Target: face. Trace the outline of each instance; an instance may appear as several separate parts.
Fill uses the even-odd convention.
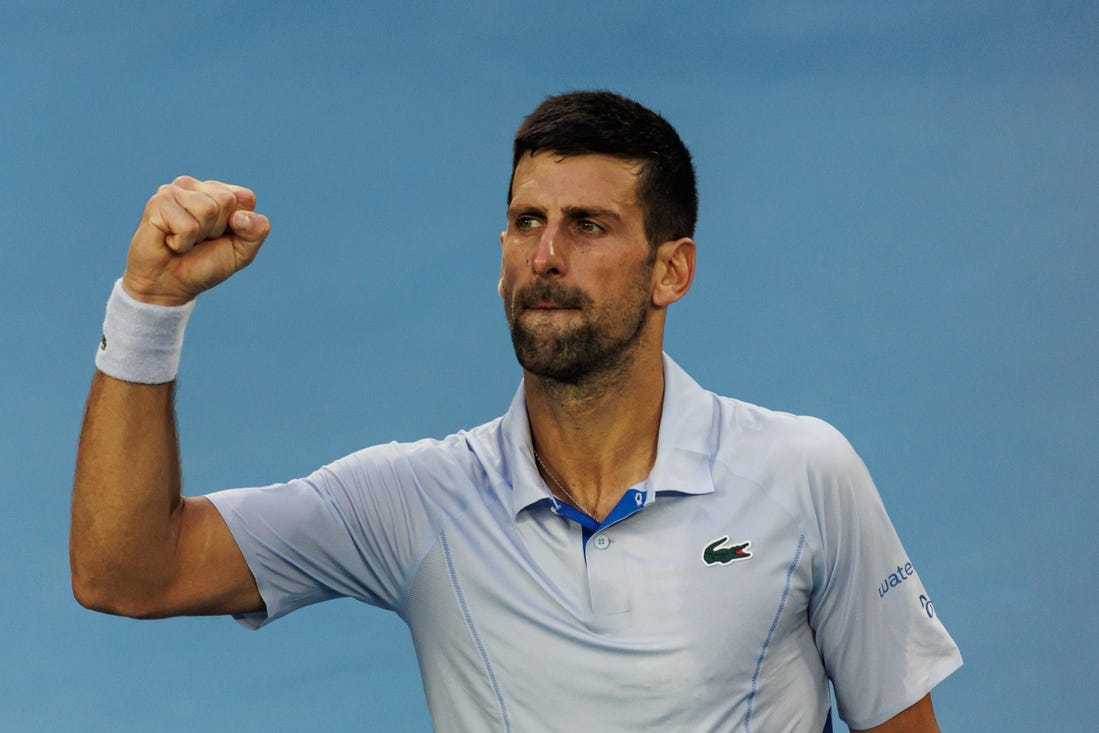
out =
[[[541,377],[573,385],[596,373],[610,373],[628,363],[645,329],[652,302],[653,253],[644,231],[644,212],[636,196],[637,165],[604,155],[562,157],[548,151],[521,159],[515,170],[506,231],[501,235],[502,257],[500,288],[517,358],[525,370]]]

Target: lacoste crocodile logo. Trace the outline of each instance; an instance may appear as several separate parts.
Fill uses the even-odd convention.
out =
[[[707,565],[713,565],[717,564],[724,565],[740,560],[751,558],[752,554],[746,550],[752,545],[750,541],[734,544],[730,547],[719,547],[730,540],[728,534],[707,545],[702,554],[702,560]]]

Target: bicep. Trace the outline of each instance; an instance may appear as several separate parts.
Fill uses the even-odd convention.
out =
[[[852,730],[852,733],[939,733],[940,729],[935,718],[930,693],[918,702],[881,724],[872,728],[859,731]]]
[[[221,514],[206,497],[184,497],[178,511],[172,578],[161,604],[162,612],[156,616],[241,614],[264,610],[264,605],[255,580],[234,538]]]

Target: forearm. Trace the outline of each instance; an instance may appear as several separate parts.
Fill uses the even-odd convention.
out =
[[[82,604],[102,611],[143,616],[142,605],[157,597],[171,582],[173,552],[177,543],[181,503],[179,458],[174,419],[173,384],[139,384],[121,381],[97,371],[92,383],[79,444],[73,491],[70,555],[74,593]]]
[[[149,198],[130,244],[125,272],[109,298],[101,343],[79,443],[73,491],[70,556],[74,594],[83,605],[101,611],[139,617],[256,611],[264,607],[257,586],[223,518],[205,498],[182,498],[172,392],[185,328],[195,297],[251,263],[271,228],[266,217],[254,211],[255,193],[243,187],[181,176]]]

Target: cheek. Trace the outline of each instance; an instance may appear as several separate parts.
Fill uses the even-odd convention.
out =
[[[505,249],[501,259],[501,265],[498,289],[500,296],[507,299],[517,286],[524,269],[523,256],[519,253]]]
[[[510,310],[510,305],[514,297],[517,285],[513,275],[506,270],[502,270],[498,283],[497,291],[505,306],[505,310]]]

